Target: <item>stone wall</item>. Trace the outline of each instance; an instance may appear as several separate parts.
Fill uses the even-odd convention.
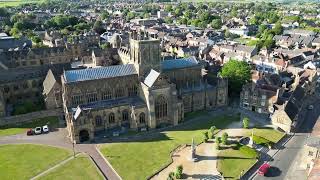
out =
[[[46,117],[55,116],[61,116],[63,115],[63,111],[60,109],[57,109],[53,110],[46,110],[34,112],[26,114],[18,115],[14,116],[2,117],[0,119],[0,126],[8,125],[13,124],[27,122],[32,121],[32,120]]]

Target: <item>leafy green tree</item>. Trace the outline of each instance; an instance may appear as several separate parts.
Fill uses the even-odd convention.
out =
[[[248,129],[249,127],[249,118],[248,117],[244,117],[243,120],[243,128]]]
[[[209,138],[208,131],[204,131],[206,132],[203,132],[203,138],[204,142],[207,142]]]
[[[137,15],[133,12],[128,12],[126,16],[126,20],[128,21],[135,18],[136,16]]]
[[[165,23],[170,24],[174,23],[173,22],[173,19],[172,18],[167,16],[167,17],[164,18]]]
[[[225,131],[222,135],[221,140],[222,144],[226,145],[228,140],[228,135]]]
[[[214,138],[215,130],[218,129],[214,126],[211,126],[210,128],[211,138]]]
[[[180,165],[176,167],[176,170],[175,175],[176,179],[181,179],[182,177],[183,171],[183,167],[184,166]]]
[[[101,34],[105,31],[103,27],[102,22],[99,20],[98,20],[94,23],[93,30],[99,34]]]
[[[239,93],[241,90],[243,85],[251,80],[251,69],[249,65],[245,62],[243,61],[231,60],[224,64],[224,65],[221,70],[220,75],[225,78],[228,78],[229,92],[231,92],[231,94],[239,94]]]
[[[279,35],[283,33],[283,28],[280,22],[277,22],[272,30],[274,33],[274,34]]]
[[[215,29],[221,29],[222,25],[222,23],[221,19],[213,19],[211,23],[211,27]]]
[[[219,150],[220,148],[220,139],[217,135],[215,138],[216,149]]]

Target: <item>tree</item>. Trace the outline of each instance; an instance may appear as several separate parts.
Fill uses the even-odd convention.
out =
[[[207,142],[208,138],[209,140],[208,131],[204,131],[206,132],[203,132],[203,138],[204,142]]]
[[[110,14],[106,11],[101,14],[101,19],[103,20],[108,18]]]
[[[226,145],[227,144],[228,136],[228,135],[225,131],[222,135],[221,140],[222,144]]]
[[[280,22],[277,22],[272,30],[273,30],[273,31],[275,35],[279,35],[283,33],[283,28]]]
[[[220,139],[217,135],[215,138],[216,149],[219,150],[220,148]]]
[[[251,80],[251,70],[250,65],[243,61],[231,60],[224,64],[224,65],[221,70],[220,75],[225,78],[228,78],[229,92],[231,92],[233,94],[239,94],[239,93],[241,90],[243,85]]]
[[[104,31],[104,27],[103,29],[102,22],[99,20],[98,20],[94,23],[93,30],[99,34],[102,34]]]
[[[214,135],[216,128],[215,126],[211,126],[210,128],[211,138],[214,138]]]
[[[175,173],[174,172],[170,172],[168,176],[167,180],[174,180],[175,176]]]
[[[211,23],[211,27],[215,29],[221,29],[222,25],[222,23],[221,19],[213,19]]]
[[[243,128],[248,129],[249,125],[249,118],[245,117],[243,119]]]
[[[176,179],[181,179],[182,177],[183,171],[183,167],[184,166],[180,165],[176,167],[176,170],[175,175]]]

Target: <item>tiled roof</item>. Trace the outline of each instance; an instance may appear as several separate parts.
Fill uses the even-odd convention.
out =
[[[166,70],[177,69],[190,67],[197,66],[198,64],[198,62],[194,56],[191,57],[178,59],[166,60],[161,62],[161,66],[162,70]]]
[[[130,75],[137,74],[137,72],[133,64],[128,64],[124,65],[120,65],[112,66],[97,68],[93,68],[77,70],[65,71],[64,73],[64,77],[67,83],[75,82],[92,80],[97,79],[102,79],[115,77],[126,76]]]

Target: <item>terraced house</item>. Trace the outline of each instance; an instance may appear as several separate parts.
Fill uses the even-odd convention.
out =
[[[130,36],[130,47],[128,51],[126,61],[119,65],[87,69],[66,71],[64,72],[61,80],[62,84],[63,107],[65,112],[67,123],[67,128],[71,139],[77,142],[81,142],[93,139],[96,132],[106,130],[112,130],[125,127],[137,130],[144,128],[155,128],[170,125],[176,125],[184,120],[184,113],[204,109],[209,109],[226,105],[228,86],[227,80],[218,78],[213,83],[209,84],[206,76],[203,72],[203,68],[194,57],[161,61],[160,40],[152,39],[142,33],[133,32]]]

